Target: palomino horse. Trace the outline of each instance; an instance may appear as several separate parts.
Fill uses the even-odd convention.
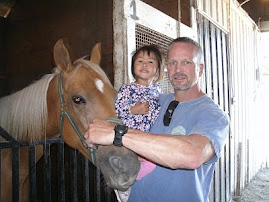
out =
[[[99,43],[94,47],[91,54],[91,60],[79,59],[72,64],[69,53],[62,40],[60,40],[55,44],[54,51],[54,59],[56,66],[54,73],[46,75],[41,79],[27,87],[11,95],[1,98],[0,103],[0,125],[18,141],[33,141],[41,139],[57,138],[61,132],[65,142],[71,147],[79,150],[82,154],[93,162],[101,171],[108,186],[125,191],[135,180],[140,166],[137,156],[131,151],[123,147],[107,146],[100,146],[94,151],[86,147],[83,135],[86,131],[90,122],[95,118],[99,118],[104,119],[116,116],[114,109],[114,101],[116,93],[106,75],[99,66],[101,58]],[[12,201],[12,174],[11,170],[12,164],[11,149],[2,149],[1,153],[2,157],[1,162],[1,201]],[[20,174],[19,178],[20,190],[20,201],[28,201],[27,187],[28,165],[28,154],[27,148],[20,148]],[[36,162],[43,154],[41,146],[36,150]]]

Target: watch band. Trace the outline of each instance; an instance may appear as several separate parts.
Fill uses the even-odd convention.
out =
[[[122,141],[122,135],[123,137],[125,133],[126,134],[128,130],[128,127],[122,124],[117,124],[114,129],[115,133],[114,142],[113,140],[113,145],[120,147],[122,147],[123,146]]]
[[[118,134],[120,133],[115,132],[115,137],[114,138],[113,145],[120,147],[122,147],[123,146],[122,141],[122,135]]]

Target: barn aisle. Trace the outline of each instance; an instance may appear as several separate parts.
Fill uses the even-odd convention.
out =
[[[268,144],[269,140],[268,121],[269,107],[268,102],[269,104],[269,58],[266,54],[263,65],[261,81],[260,91],[258,96],[260,96],[261,102],[259,106],[258,112],[260,117],[259,121],[261,126],[262,126],[259,131],[268,134],[267,138],[264,142],[268,145],[263,145],[263,153],[267,156],[267,161],[262,165],[266,168],[260,170],[254,178],[250,182],[245,188],[242,192],[240,196],[234,198],[231,202],[269,202],[269,149]],[[266,53],[269,51],[267,49]],[[269,34],[267,37],[269,38]]]
[[[269,200],[269,168],[265,169],[263,169],[258,172],[256,176],[245,188],[240,196],[233,199],[232,202],[268,202]]]

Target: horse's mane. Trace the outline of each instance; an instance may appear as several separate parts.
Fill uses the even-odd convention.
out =
[[[47,92],[49,84],[52,79],[55,75],[59,73],[59,69],[55,68],[54,73],[45,75],[39,80],[35,82],[29,86],[15,93],[0,99],[0,126],[4,128],[12,137],[19,141],[22,140],[35,140],[40,139],[43,133],[45,136],[47,117]],[[77,69],[82,66],[82,65],[86,67],[91,68],[99,74],[103,78],[105,82],[112,86],[111,83],[103,70],[96,64],[82,58],[74,62]],[[2,139],[0,135],[0,140]]]
[[[54,77],[55,73],[45,75],[39,80],[33,83],[27,87],[19,91],[8,96],[6,96],[0,99],[0,126],[4,128],[11,136],[17,140],[35,140],[40,138],[43,133],[44,135],[46,130],[47,112],[47,92],[50,81]]]

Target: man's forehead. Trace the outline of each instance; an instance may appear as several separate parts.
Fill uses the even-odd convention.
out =
[[[168,55],[168,59],[171,55],[171,53],[177,55],[190,55],[192,52],[192,54],[194,58],[197,54],[197,47],[192,44],[188,43],[179,42],[174,44],[173,45],[169,50]]]

